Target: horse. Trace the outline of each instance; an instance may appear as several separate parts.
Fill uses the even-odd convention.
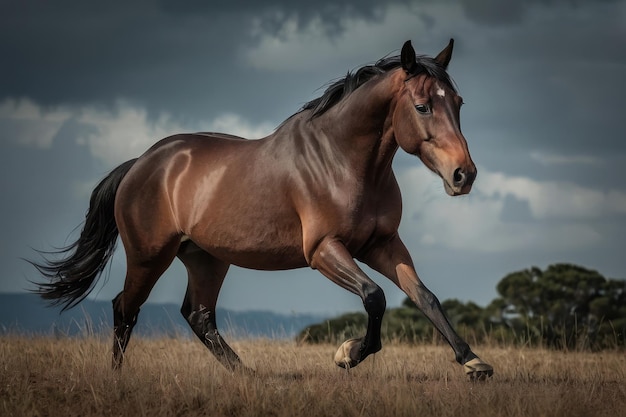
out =
[[[493,375],[493,367],[480,359],[452,327],[437,298],[418,277],[410,255],[398,232],[402,211],[402,197],[391,164],[398,148],[417,157],[442,180],[445,192],[452,197],[469,193],[478,173],[459,125],[461,98],[447,71],[454,44],[454,39],[434,58],[416,54],[410,40],[405,42],[399,55],[386,57],[352,71],[329,85],[321,96],[305,104],[268,136],[253,141],[221,133],[176,134],[158,141],[143,154],[116,167],[94,188],[79,238],[69,245],[52,252],[40,252],[44,261],[30,263],[46,278],[33,290],[52,304],[72,308],[88,295],[111,258],[119,236],[125,250],[127,266],[124,288],[113,300],[113,338],[112,367],[119,370],[140,310],[158,279],[177,257],[184,264],[189,278],[181,312],[195,334],[224,367],[232,371],[250,370],[221,336],[216,325],[216,305],[220,288],[231,264],[258,270],[282,270],[310,267],[343,288],[359,296],[369,319],[364,337],[345,340],[335,355],[335,364],[349,370],[382,348],[381,325],[387,302],[381,288],[357,265],[356,259],[391,280],[418,306],[453,349],[456,359],[470,379],[485,379]]]

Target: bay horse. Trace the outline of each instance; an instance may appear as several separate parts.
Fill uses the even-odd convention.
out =
[[[120,368],[140,309],[156,282],[177,256],[185,266],[189,277],[181,312],[195,334],[228,370],[247,369],[217,330],[215,311],[219,292],[230,265],[260,270],[280,270],[310,266],[338,285],[360,297],[369,318],[365,336],[344,341],[334,359],[339,367],[351,368],[381,349],[381,324],[386,306],[384,291],[357,266],[355,258],[394,282],[424,313],[454,350],[455,356],[471,379],[491,377],[494,368],[481,360],[451,326],[436,296],[422,283],[415,270],[410,254],[398,234],[402,208],[401,194],[391,164],[398,147],[415,156],[442,179],[446,193],[453,196],[470,193],[477,171],[460,128],[459,116],[462,100],[447,72],[453,49],[453,40],[434,58],[418,55],[408,40],[399,54],[362,67],[330,85],[322,96],[309,102],[266,137],[254,141],[219,133],[179,134],[162,139],[137,158],[128,161],[113,169],[93,190],[81,235],[74,243],[53,253],[57,260],[45,255],[42,262],[31,262],[47,280],[37,286],[36,292],[53,303],[70,309],[86,297],[114,253],[119,233],[126,254],[127,270],[123,290],[113,299],[114,335],[112,368]]]

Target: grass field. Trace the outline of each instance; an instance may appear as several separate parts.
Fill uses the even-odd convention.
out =
[[[1,336],[0,344],[0,416],[328,416],[339,417],[362,416],[494,416],[573,417],[626,415],[626,356],[623,351],[592,353],[567,353],[535,349],[478,347],[474,350],[495,367],[495,376],[487,382],[470,383],[452,357],[452,352],[447,346],[429,345],[385,345],[382,351],[348,372],[336,367],[332,359],[337,346],[323,345],[298,345],[292,342],[255,340],[232,343],[246,364],[257,370],[256,376],[231,374],[221,367],[198,341],[186,339],[133,339],[128,350],[124,369],[120,373],[110,370],[110,344],[108,338],[91,337],[62,339]]]

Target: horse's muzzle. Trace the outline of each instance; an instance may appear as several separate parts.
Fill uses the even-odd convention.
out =
[[[455,196],[467,194],[471,191],[472,186],[477,174],[476,166],[474,166],[469,169],[461,167],[458,167],[454,170],[450,179],[443,178],[444,186],[447,193],[452,196]]]

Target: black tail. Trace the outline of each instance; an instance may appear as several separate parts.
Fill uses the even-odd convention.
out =
[[[89,208],[86,215],[84,226],[78,240],[71,244],[56,251],[48,252],[40,252],[45,260],[41,263],[28,261],[45,277],[51,282],[37,283],[38,288],[34,291],[55,305],[63,305],[62,311],[74,307],[86,297],[92,289],[99,276],[106,266],[116,247],[118,231],[114,216],[114,207],[115,197],[119,184],[137,160],[133,159],[122,164],[116,168],[96,186],[91,195]],[[56,256],[63,255],[62,259],[52,260],[46,257],[50,255]]]

